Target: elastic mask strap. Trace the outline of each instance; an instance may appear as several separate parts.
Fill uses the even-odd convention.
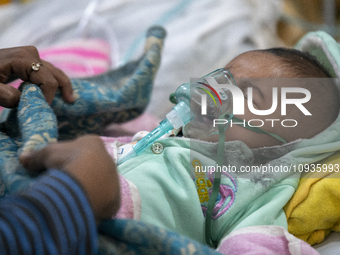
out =
[[[212,240],[212,234],[211,236],[212,228],[212,216],[215,205],[219,192],[220,185],[221,181],[221,171],[215,171],[214,176],[214,181],[211,195],[209,199],[206,213],[205,226],[205,237],[206,243],[210,246],[216,248],[218,244]],[[219,137],[217,153],[216,168],[217,170],[217,166],[223,166],[225,153],[224,149],[225,145],[225,129],[224,125],[220,124],[218,126],[219,133]],[[227,113],[225,116],[221,116],[221,120],[224,117],[227,119],[230,119],[236,122],[243,122],[245,127],[246,128],[254,132],[262,134],[267,134],[271,136],[284,143],[286,143],[286,141],[278,135],[268,132],[257,127],[253,127],[249,126],[246,122],[234,116],[230,117]],[[240,125],[242,124],[237,124]]]
[[[284,143],[288,143],[283,138],[276,134],[268,132],[258,127],[253,127],[248,125],[248,123],[244,120],[238,118],[234,116],[230,119],[234,122],[234,121],[239,123],[234,123],[232,124],[236,124],[246,128],[247,129],[256,133],[263,134],[267,134]],[[243,122],[242,124],[238,122]],[[228,118],[229,118],[228,114],[227,117]],[[244,126],[241,125],[244,124]]]
[[[206,214],[205,227],[205,235],[206,243],[210,246],[216,248],[217,244],[212,239],[211,233],[212,229],[212,216],[215,205],[219,192],[220,185],[221,179],[221,171],[216,171],[214,174],[214,181],[211,195],[209,200],[208,203]],[[218,124],[219,136],[218,147],[217,151],[216,170],[218,165],[221,166],[224,164],[224,159],[225,151],[224,153],[225,141],[225,129],[223,124]],[[224,115],[222,118],[225,117]]]

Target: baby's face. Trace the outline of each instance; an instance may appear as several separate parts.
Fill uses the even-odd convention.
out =
[[[288,85],[278,81],[283,77],[288,78],[278,58],[270,53],[252,51],[239,55],[224,67],[229,70],[233,76],[238,86],[242,91],[244,95],[244,115],[240,116],[236,115],[235,116],[246,121],[254,119],[263,120],[264,125],[260,128],[266,131],[279,135],[287,141],[295,140],[291,136],[292,130],[279,124],[281,122],[275,122],[274,128],[272,122],[264,120],[269,119],[282,119],[281,113],[280,100],[276,109],[271,115],[262,116],[253,114],[248,108],[247,99],[247,88],[252,86],[253,94],[253,105],[255,109],[262,110],[267,110],[271,108],[272,104],[272,93],[273,87],[277,87],[279,92],[281,86],[286,86]],[[267,134],[259,134],[238,125],[229,126],[226,131],[226,141],[241,140],[250,148],[279,145],[283,143]],[[203,140],[217,142],[219,137],[218,135],[212,135]],[[284,119],[290,119],[288,110]],[[184,136],[191,136],[188,134],[184,132]]]

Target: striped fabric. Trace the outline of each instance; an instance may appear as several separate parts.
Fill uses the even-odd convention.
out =
[[[70,77],[84,77],[97,75],[106,71],[111,68],[111,57],[110,53],[111,49],[109,43],[100,39],[78,39],[76,40],[66,41],[62,43],[55,45],[45,49],[39,49],[40,58],[49,62],[65,72]]]
[[[76,181],[64,172],[55,170],[51,170],[45,175],[23,194],[5,197],[0,204],[0,246],[3,250],[0,254],[95,254],[97,250],[96,237],[97,237],[95,220],[89,203],[82,189]]]

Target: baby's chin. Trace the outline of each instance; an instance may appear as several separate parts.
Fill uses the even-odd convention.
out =
[[[188,138],[197,139],[201,139],[207,136],[205,131],[201,131],[203,130],[199,128],[194,126],[189,123],[183,128],[182,132],[184,137]]]
[[[191,133],[190,135],[190,128],[188,123],[187,125],[182,128],[182,131],[183,137],[188,138],[190,138]]]
[[[214,142],[215,138],[215,135],[212,135],[208,136],[206,131],[203,130],[199,128],[193,126],[189,124],[182,128],[183,137],[188,138],[201,140],[206,141],[210,141]],[[217,142],[218,140],[218,134],[217,136]]]

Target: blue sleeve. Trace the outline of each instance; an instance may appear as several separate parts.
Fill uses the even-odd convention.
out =
[[[50,170],[47,174],[42,177],[31,187],[23,193],[15,196],[9,196],[0,200],[0,246],[1,254],[95,254],[97,251],[97,235],[95,219],[91,208],[86,196],[77,181],[67,174],[61,171],[55,170]]]

